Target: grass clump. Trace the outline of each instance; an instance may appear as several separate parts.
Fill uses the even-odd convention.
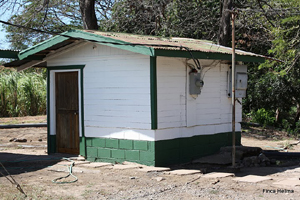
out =
[[[26,72],[18,72],[10,70],[5,71],[1,71],[0,74],[0,117],[12,117],[29,116],[42,115],[46,114],[46,80],[43,74],[36,71]]]

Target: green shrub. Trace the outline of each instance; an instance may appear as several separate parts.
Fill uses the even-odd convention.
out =
[[[251,114],[251,119],[252,117],[251,121],[254,122],[258,123],[265,126],[271,126],[275,124],[275,118],[273,112],[268,111],[263,108],[261,108],[256,111],[252,111]]]
[[[284,119],[283,121],[282,119],[282,124],[283,130],[285,130],[289,135],[298,136],[299,136],[300,132],[300,121],[296,122],[295,127],[294,128],[290,122],[287,121],[289,120]]]

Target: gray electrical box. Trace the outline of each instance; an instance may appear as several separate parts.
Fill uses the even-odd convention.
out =
[[[199,95],[201,92],[201,88],[203,87],[204,83],[201,79],[200,77],[200,73],[194,72],[190,72],[189,75],[189,91],[190,95]]]
[[[235,82],[236,80],[235,89],[235,97],[238,98],[242,98],[246,97],[247,82],[248,78],[247,73],[247,66],[243,65],[236,65],[235,74]],[[232,95],[232,71],[230,68],[230,71],[228,73],[228,90],[227,88],[228,97],[231,97]]]

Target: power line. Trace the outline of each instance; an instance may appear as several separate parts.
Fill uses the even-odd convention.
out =
[[[12,23],[0,20],[0,23],[2,23],[6,25],[12,26],[25,29],[29,29],[29,30],[37,32],[42,33],[53,35],[59,35],[62,33],[60,32],[53,32],[45,31],[38,29],[27,27],[20,25],[12,24]]]

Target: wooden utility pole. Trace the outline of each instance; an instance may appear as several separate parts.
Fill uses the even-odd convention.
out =
[[[230,13],[231,13],[232,27],[232,166],[234,169],[235,165],[235,156],[236,152],[235,145],[235,108],[235,71],[235,19],[237,14],[238,13],[233,10],[231,10]]]

